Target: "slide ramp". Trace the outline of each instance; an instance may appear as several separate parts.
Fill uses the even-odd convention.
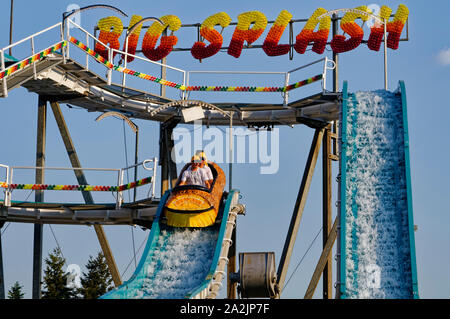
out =
[[[234,209],[238,204],[239,194],[238,190],[232,190],[228,195],[226,201],[221,205],[219,215],[221,219],[220,223],[204,228],[177,228],[168,226],[162,222],[162,214],[164,205],[170,195],[170,191],[166,192],[160,202],[157,213],[151,229],[145,249],[138,266],[130,279],[119,287],[102,296],[101,299],[181,299],[212,298],[216,297],[226,270],[228,250],[231,242],[230,238],[234,227],[237,213]]]
[[[383,90],[348,94],[346,81],[343,90],[341,171],[340,190],[340,220],[341,224],[340,235],[341,260],[340,265],[340,298],[401,299],[418,298],[417,277],[411,192],[408,131],[405,86],[401,80],[397,93]]]

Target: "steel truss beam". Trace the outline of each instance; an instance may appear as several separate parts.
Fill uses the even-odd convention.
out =
[[[67,126],[62,113],[58,102],[51,102],[52,110],[69,157],[72,167],[77,168],[81,167],[81,165]],[[94,225],[94,228],[107,263],[116,287],[120,286],[122,282],[117,266],[102,225]],[[74,170],[75,175],[80,185],[88,185],[83,171],[79,170]],[[94,201],[90,192],[83,191],[82,194],[86,204],[93,204]]]

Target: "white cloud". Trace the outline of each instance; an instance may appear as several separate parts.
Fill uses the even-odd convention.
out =
[[[449,66],[450,64],[450,48],[446,48],[442,50],[441,50],[438,55],[437,58],[439,63],[445,66]]]

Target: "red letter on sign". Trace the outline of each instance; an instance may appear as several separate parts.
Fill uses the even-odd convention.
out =
[[[158,22],[154,22],[148,29],[144,37],[143,41],[142,50],[144,55],[152,61],[156,61],[160,60],[168,55],[172,51],[173,47],[177,43],[178,39],[175,35],[166,36],[162,36],[160,45],[155,49],[158,39],[166,28],[168,28],[172,31],[176,31],[181,27],[181,23],[180,19],[176,16],[172,15],[167,15],[160,18],[164,25],[162,25]]]
[[[308,20],[300,34],[296,38],[296,42],[294,48],[299,54],[304,54],[308,45],[312,42],[313,44],[312,51],[321,54],[324,52],[328,37],[331,24],[331,18],[328,16],[323,16],[320,20],[317,18],[327,13],[327,10],[322,8],[318,8]],[[313,32],[317,25],[319,25],[318,32]]]
[[[397,9],[397,11],[392,22],[387,22],[386,30],[388,34],[387,42],[387,46],[392,49],[397,50],[399,42],[402,31],[409,14],[408,8],[404,5],[400,4]],[[370,50],[379,51],[381,43],[383,38],[384,32],[384,28],[383,24],[376,22],[371,29],[371,33],[367,44]],[[392,11],[392,9],[386,6],[382,6],[380,12],[380,17],[388,21]]]
[[[240,56],[244,45],[245,40],[249,45],[255,41],[260,37],[267,25],[267,20],[266,16],[262,13],[258,11],[251,11],[243,13],[238,16],[238,22],[235,30],[232,37],[228,50],[228,54],[237,58]],[[253,22],[254,26],[250,28]]]
[[[263,44],[263,49],[265,53],[269,56],[276,56],[283,55],[288,53],[290,49],[290,45],[288,44],[279,45],[278,43],[285,29],[292,17],[292,14],[286,10],[282,10],[270,30]]]
[[[119,49],[120,45],[119,38],[122,33],[123,29],[123,25],[121,20],[117,17],[111,16],[112,17],[103,18],[98,21],[98,25],[100,32],[98,40],[108,46],[109,43],[110,48],[115,49]],[[97,53],[107,60],[109,59],[108,52],[107,48],[98,42],[97,42],[94,49],[96,53]],[[116,51],[113,56],[114,58]]]
[[[203,22],[200,29],[200,33],[202,37],[210,42],[208,46],[203,42],[195,42],[191,49],[191,53],[194,58],[199,59],[204,59],[210,57],[214,55],[221,49],[223,41],[222,35],[214,29],[214,26],[219,25],[223,28],[227,27],[230,23],[231,19],[228,14],[224,12],[220,12],[209,17]]]
[[[138,42],[140,33],[141,31],[142,25],[141,23],[133,32],[133,33],[128,36],[128,45],[126,41],[125,42],[123,47],[123,51],[131,54],[135,55]],[[138,22],[142,19],[142,16],[137,15],[133,15],[130,21],[129,28],[130,29],[131,28]],[[127,61],[128,63],[133,61],[135,57],[129,56],[128,55]],[[122,59],[125,59],[125,56],[123,54]]]
[[[362,28],[357,24],[353,21],[359,18],[366,22],[370,16],[361,13],[350,11],[345,14],[342,19],[340,23],[341,29],[351,37],[348,39],[343,35],[335,35],[331,42],[331,47],[334,52],[339,53],[346,52],[354,49],[359,46],[364,36],[364,32]],[[369,12],[366,6],[362,6],[355,8],[355,10]]]

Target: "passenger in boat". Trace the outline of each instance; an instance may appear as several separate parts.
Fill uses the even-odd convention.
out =
[[[212,186],[213,180],[214,178],[211,170],[207,163],[207,158],[205,153],[202,149],[202,151],[198,151],[197,150],[196,155],[200,157],[201,160],[200,169],[204,170],[207,176],[207,178],[210,186],[211,184]]]
[[[200,168],[201,163],[201,159],[198,155],[194,155],[191,159],[191,165],[182,173],[180,181],[179,186],[188,185],[196,185],[205,187],[209,188],[211,187],[211,183],[205,171]]]

